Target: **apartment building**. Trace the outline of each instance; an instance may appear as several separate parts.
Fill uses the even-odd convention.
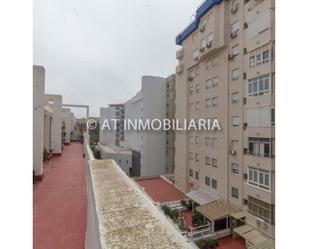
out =
[[[61,115],[63,124],[62,131],[63,129],[64,143],[64,144],[68,144],[67,145],[71,143],[71,133],[74,132],[76,124],[76,119],[70,108],[62,108],[61,111],[62,111]]]
[[[274,130],[275,82],[275,59],[274,55],[275,41],[275,0],[207,0],[199,6],[195,14],[195,20],[181,33],[176,37],[176,44],[181,46],[176,55],[179,62],[176,68],[176,110],[175,117],[179,119],[218,118],[221,127],[220,131],[213,132],[209,131],[205,132],[192,131],[176,133],[175,150],[175,186],[184,192],[202,189],[215,197],[221,199],[234,206],[243,210],[246,222],[257,229],[262,233],[274,237],[275,179],[275,163],[274,154],[275,134]]]
[[[132,129],[125,131],[125,145],[135,152],[133,161],[137,164],[140,160],[140,176],[151,176],[165,174],[166,170],[166,135],[164,131],[140,131]],[[149,119],[150,121],[156,119],[162,120],[166,118],[166,79],[161,77],[149,76],[142,76],[142,89],[133,97],[125,103],[125,120],[133,120],[138,119],[145,120]]]
[[[100,127],[102,127],[104,121],[106,120],[109,124],[111,128],[110,130],[106,129],[102,130],[101,128],[100,130],[100,143],[103,144],[107,144],[116,146],[120,146],[121,142],[125,141],[124,140],[124,114],[125,108],[124,104],[110,104],[108,107],[100,108]],[[114,123],[112,120],[117,120],[116,124],[116,128],[115,130]]]
[[[171,120],[175,119],[175,108],[176,110],[175,101],[176,94],[175,89],[175,74],[172,74],[166,78],[166,118]],[[169,130],[167,131],[166,132],[166,173],[168,174],[172,174],[174,173],[175,165],[175,131],[173,130]]]

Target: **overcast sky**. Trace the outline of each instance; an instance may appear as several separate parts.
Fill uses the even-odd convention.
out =
[[[34,0],[34,64],[43,65],[46,70],[46,92],[63,95],[63,103],[90,105],[90,115],[98,116],[100,107],[106,106],[111,103],[123,103],[140,90],[142,75],[167,76],[175,71],[176,61],[175,54],[178,47],[175,43],[175,36],[189,24],[190,18],[202,0]],[[72,109],[77,116],[84,116],[83,112]]]

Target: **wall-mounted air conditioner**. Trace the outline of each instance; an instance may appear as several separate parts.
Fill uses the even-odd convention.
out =
[[[206,46],[208,47],[206,48],[211,48],[212,46],[212,41],[208,41],[210,42],[207,42]]]
[[[236,155],[236,150],[232,149],[230,151],[231,156],[232,155]]]
[[[237,37],[237,32],[232,32],[230,35],[230,36],[232,39],[236,37]]]
[[[193,79],[193,76],[188,76],[188,81],[193,81],[194,77]]]

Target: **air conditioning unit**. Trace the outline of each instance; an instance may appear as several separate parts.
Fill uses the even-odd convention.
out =
[[[230,154],[232,155],[236,155],[236,150],[232,149],[231,151],[230,149]]]
[[[248,28],[248,23],[246,21],[244,24],[244,29]]]
[[[236,55],[230,54],[228,56],[228,60],[232,60],[235,56]]]
[[[246,129],[248,125],[246,121],[244,124],[243,122],[243,130],[245,130]]]
[[[210,42],[207,42],[206,46],[207,48],[211,48],[212,46],[212,41],[208,41]]]
[[[237,32],[232,32],[230,35],[230,36],[232,39],[236,37],[237,37]]]
[[[247,180],[248,176],[248,174],[247,173],[243,173],[243,179],[246,180]]]
[[[231,8],[231,12],[232,14],[236,13],[238,9],[238,5],[236,5]]]
[[[246,105],[246,97],[244,97],[243,100],[243,104]]]
[[[188,81],[193,81],[194,78],[192,76],[188,76]]]
[[[248,148],[244,148],[243,150],[243,154],[245,154],[246,155],[248,151]]]
[[[203,32],[205,28],[204,25],[200,25],[199,27],[199,31],[202,32]]]
[[[202,46],[199,50],[200,52],[204,52],[205,48],[203,47]]]

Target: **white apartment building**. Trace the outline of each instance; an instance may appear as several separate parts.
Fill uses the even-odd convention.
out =
[[[124,108],[124,104],[111,104],[107,107],[100,108],[100,144],[105,145],[120,146],[121,142],[125,141],[124,140],[124,114],[125,110]],[[111,130],[105,129],[101,129],[103,122],[107,122],[110,126]],[[116,128],[115,130],[114,123],[115,122],[116,122]],[[111,121],[113,120],[117,120],[117,123],[116,121]]]
[[[275,231],[274,209],[275,205],[275,165],[274,152],[275,130],[274,126],[275,86],[275,4],[274,0],[207,0],[199,6],[195,14],[195,19],[176,39],[176,43],[182,46],[177,52],[178,65],[176,69],[176,118],[180,119],[189,118],[218,118],[221,127],[221,131],[211,132],[176,132],[175,165],[175,185],[184,192],[191,192],[197,190],[202,190],[217,198],[221,199],[243,211],[246,222],[257,229],[262,233],[274,237]]]
[[[62,120],[64,127],[63,125],[64,139],[65,139],[64,144],[70,144],[71,142],[71,132],[75,131],[76,119],[74,115],[71,111],[71,109],[67,108],[63,108],[61,109],[62,115]]]
[[[166,150],[166,134],[162,131],[137,131],[131,130],[129,131],[125,131],[125,145],[140,155],[140,176],[151,176],[163,174],[166,172],[166,160],[165,156]],[[125,119],[128,120],[140,119],[144,120],[149,119],[149,120],[158,119],[162,120],[166,118],[166,79],[164,78],[152,76],[142,76],[142,90],[125,103]]]
[[[104,145],[100,144],[98,147],[100,151],[101,157],[104,159],[113,159],[125,173],[129,176],[135,176],[133,175],[132,162],[132,151],[125,149],[120,148],[120,147]]]

